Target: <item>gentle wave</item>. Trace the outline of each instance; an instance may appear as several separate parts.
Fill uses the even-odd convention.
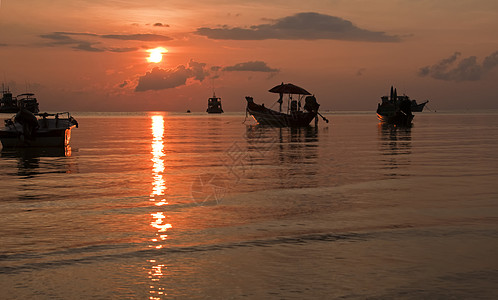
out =
[[[49,259],[55,256],[79,254],[79,258],[52,260],[44,262],[38,262],[13,266],[4,266],[0,267],[0,274],[8,274],[34,270],[44,269],[77,264],[91,263],[106,260],[117,260],[129,258],[142,258],[147,259],[154,257],[177,253],[205,252],[248,247],[269,247],[287,244],[299,245],[316,242],[355,241],[363,240],[368,237],[368,234],[360,233],[349,233],[345,234],[327,233],[320,234],[310,234],[295,236],[278,237],[270,239],[261,239],[239,242],[226,243],[180,247],[167,247],[159,249],[146,249],[114,254],[110,254],[92,255],[81,258],[82,254],[86,254],[111,250],[135,248],[140,245],[131,243],[123,244],[97,245],[80,248],[75,248],[62,251],[51,252],[43,254],[33,254],[27,253],[23,254],[3,255],[0,256],[0,261],[7,262],[12,262],[21,261],[29,259]]]
[[[434,230],[432,226],[407,224],[396,224],[375,228],[371,231],[362,231],[343,233],[312,233],[288,236],[280,236],[271,238],[250,240],[246,241],[188,246],[172,246],[159,249],[151,248],[111,254],[97,254],[101,252],[141,247],[146,248],[146,244],[130,243],[95,245],[52,252],[33,254],[29,253],[8,255],[0,255],[0,262],[17,263],[15,262],[35,259],[40,260],[46,259],[47,261],[0,267],[0,274],[10,274],[78,264],[89,264],[104,261],[130,259],[142,259],[146,260],[173,254],[219,251],[224,250],[244,248],[274,247],[284,245],[307,245],[324,242],[366,242],[370,240],[399,240],[408,236],[415,237],[441,237],[465,235],[469,234],[494,238],[498,238],[498,231],[494,230],[478,229],[473,230],[454,228],[456,229]],[[54,261],[53,257],[78,254],[78,258],[60,259]],[[487,220],[492,223],[497,220]]]

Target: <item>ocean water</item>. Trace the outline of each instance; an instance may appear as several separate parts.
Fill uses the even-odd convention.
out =
[[[0,150],[0,299],[497,299],[498,293],[498,112],[422,113],[415,116],[413,128],[398,128],[379,125],[374,113],[333,113],[326,116],[332,121],[315,127],[300,129],[258,127],[242,114],[202,115],[157,113],[75,114],[80,126],[72,132],[71,147],[64,149]]]

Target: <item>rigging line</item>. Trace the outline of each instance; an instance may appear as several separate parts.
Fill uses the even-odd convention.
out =
[[[275,105],[276,103],[277,105],[278,101],[278,100],[274,102],[270,108],[271,110]]]

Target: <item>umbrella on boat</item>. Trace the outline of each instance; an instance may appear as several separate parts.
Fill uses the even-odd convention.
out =
[[[285,84],[283,83],[281,84],[276,86],[269,90],[269,92],[283,94],[292,94],[307,95],[311,95],[309,92],[302,88],[293,84],[289,83]]]

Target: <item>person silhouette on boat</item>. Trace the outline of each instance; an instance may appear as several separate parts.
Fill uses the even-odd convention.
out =
[[[21,108],[14,118],[14,122],[17,123],[21,124],[23,129],[22,134],[23,135],[25,139],[33,139],[35,135],[36,131],[39,127],[39,125],[38,121],[36,117],[33,113],[28,110],[24,108]]]
[[[279,104],[279,110],[281,113],[282,109],[283,97],[283,93],[279,93],[279,99],[277,101]]]

